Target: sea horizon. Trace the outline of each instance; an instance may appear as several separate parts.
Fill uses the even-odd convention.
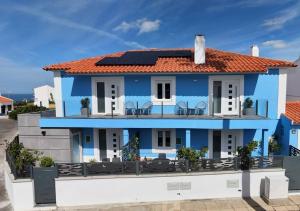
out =
[[[34,100],[34,96],[33,93],[1,93],[1,97],[2,96],[15,100],[13,101],[21,101],[30,100]]]

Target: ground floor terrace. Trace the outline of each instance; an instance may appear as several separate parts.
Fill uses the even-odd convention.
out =
[[[253,156],[268,155],[268,139],[275,131],[260,129],[194,129],[160,128],[132,128],[128,129],[112,128],[73,128],[71,138],[72,162],[87,162],[91,160],[100,161],[106,161],[121,160],[125,149],[134,141],[138,152],[140,159],[152,159],[164,157],[170,159],[175,159],[177,154],[177,150],[183,147],[206,151],[205,158],[228,158],[236,156],[238,147],[243,146],[254,140],[259,142],[259,147],[253,152]]]

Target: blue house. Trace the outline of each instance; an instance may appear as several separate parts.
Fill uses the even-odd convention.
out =
[[[82,161],[110,159],[121,157],[123,148],[133,137],[137,137],[139,142],[139,153],[141,158],[156,158],[162,154],[169,158],[175,158],[177,149],[184,147],[191,147],[197,149],[208,148],[207,158],[223,158],[232,157],[237,154],[237,148],[246,144],[252,140],[259,141],[259,147],[252,155],[268,155],[268,146],[269,138],[280,130],[281,124],[281,115],[285,113],[286,103],[286,77],[288,69],[295,66],[292,62],[260,58],[257,46],[252,46],[252,56],[205,48],[205,36],[197,35],[195,39],[195,47],[191,49],[164,49],[136,50],[121,52],[63,63],[46,66],[43,70],[52,71],[54,75],[56,115],[52,117],[45,116],[40,119],[40,128],[69,128],[73,134],[71,138],[72,146],[72,157],[74,162]],[[89,98],[89,105],[90,115],[86,115],[86,109],[82,109],[81,99]]]

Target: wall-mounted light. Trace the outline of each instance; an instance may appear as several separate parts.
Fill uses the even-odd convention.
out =
[[[140,80],[136,79],[135,78],[134,82],[138,82]]]
[[[193,82],[197,82],[199,80],[195,79],[194,78]]]
[[[41,133],[44,137],[46,135],[46,131],[42,131]]]

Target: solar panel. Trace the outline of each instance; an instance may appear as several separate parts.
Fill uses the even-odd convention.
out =
[[[118,57],[106,57],[102,59],[96,63],[96,66],[107,65],[155,65],[156,62],[159,57],[188,57],[192,57],[192,52],[189,50],[172,50],[158,51],[152,50],[150,51],[131,51],[125,52],[122,56]]]

